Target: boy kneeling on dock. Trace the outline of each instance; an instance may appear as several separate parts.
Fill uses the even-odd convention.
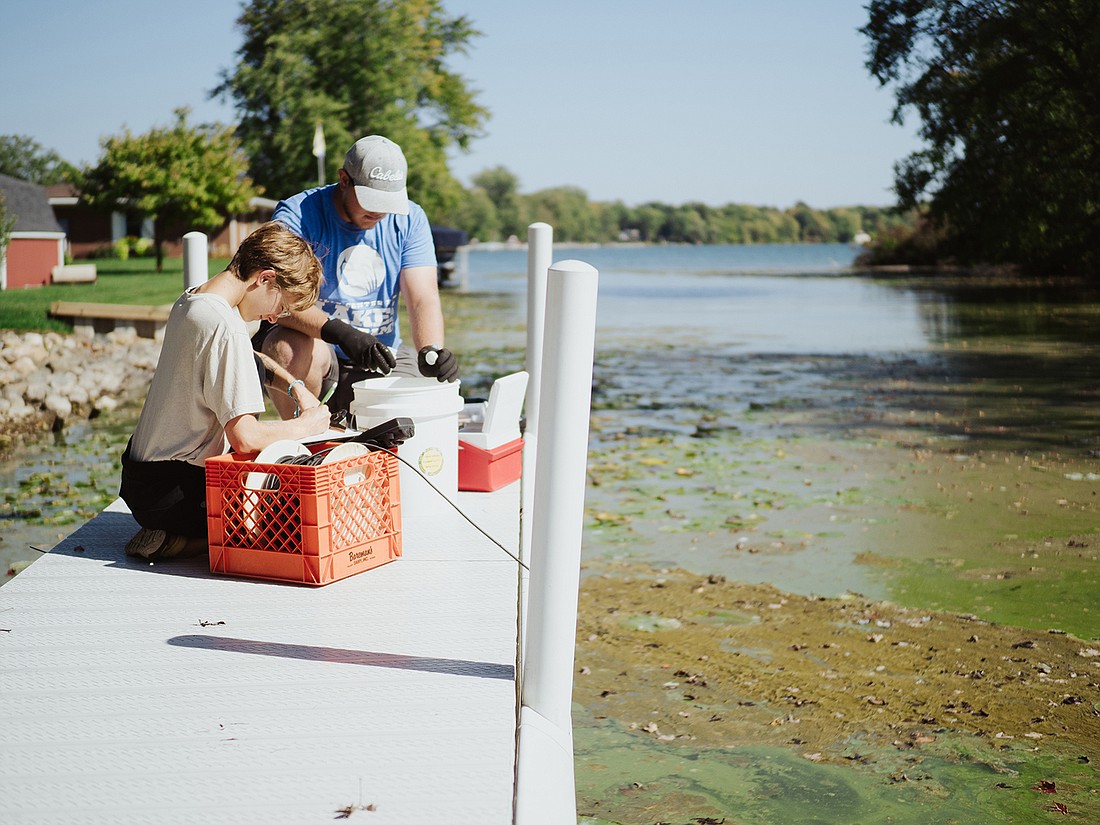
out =
[[[201,285],[184,291],[171,310],[156,371],[137,425],[123,455],[120,495],[142,527],[126,545],[126,554],[148,560],[201,554],[208,551],[204,459],[229,451],[255,452],[280,439],[299,439],[323,433],[331,422],[328,409],[283,367],[253,351],[246,322],[265,319],[271,322],[316,304],[323,271],[309,244],[278,222],[265,223],[242,242],[228,268]],[[260,421],[257,416],[265,411],[264,388],[289,395],[296,402],[297,416],[286,420]]]

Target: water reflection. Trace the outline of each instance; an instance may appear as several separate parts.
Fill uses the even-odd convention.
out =
[[[1097,341],[1100,289],[1082,283],[1050,282],[991,282],[984,280],[971,281],[956,276],[906,280],[897,283],[883,282],[893,288],[913,295],[919,303],[927,336],[932,342],[994,338],[999,339],[1022,339],[1089,344]]]

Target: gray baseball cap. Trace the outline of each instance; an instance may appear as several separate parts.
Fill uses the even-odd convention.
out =
[[[403,215],[408,214],[408,200],[406,186],[407,164],[401,149],[397,144],[382,136],[374,135],[360,138],[346,154],[343,168],[352,179],[357,198],[362,208],[370,212],[390,213]]]

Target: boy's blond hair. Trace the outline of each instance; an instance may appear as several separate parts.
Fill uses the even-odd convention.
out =
[[[262,224],[242,242],[228,267],[243,282],[257,272],[270,269],[276,273],[276,286],[284,292],[286,309],[302,312],[314,305],[318,298],[323,275],[321,265],[308,243],[281,223],[271,221]]]

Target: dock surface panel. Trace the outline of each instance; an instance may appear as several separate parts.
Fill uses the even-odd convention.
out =
[[[213,576],[205,558],[151,563],[125,557],[123,545],[138,527],[119,500],[0,589],[0,823],[21,823],[266,823],[328,823],[345,817],[363,823],[510,823],[513,815],[517,564],[441,500],[431,515],[403,514],[401,559],[322,587]],[[518,544],[519,483],[493,493],[459,493],[455,501],[477,524],[514,553]]]

